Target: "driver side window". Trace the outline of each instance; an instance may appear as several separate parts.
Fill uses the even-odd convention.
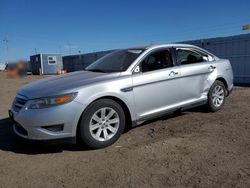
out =
[[[155,52],[154,52],[147,56],[141,63],[141,68],[142,72],[146,72],[158,70],[166,68],[171,67],[173,66],[173,62],[170,50],[166,49],[162,50],[159,51]]]

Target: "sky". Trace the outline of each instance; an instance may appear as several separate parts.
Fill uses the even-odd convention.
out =
[[[0,0],[0,64],[7,61],[28,60],[30,55],[37,53],[60,53],[64,55],[83,53],[152,44],[157,44],[205,38],[225,36],[247,33],[250,33],[250,31],[242,31],[241,27],[245,24],[250,24],[250,0],[184,0],[175,1],[165,0],[53,0]]]

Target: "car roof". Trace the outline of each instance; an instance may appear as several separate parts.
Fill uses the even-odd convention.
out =
[[[152,45],[147,46],[146,50],[147,49],[155,48],[168,47],[196,47],[197,49],[197,46],[186,44],[181,44],[175,43],[173,44],[166,44]]]
[[[216,58],[218,58],[218,57],[211,53],[206,50],[194,45],[187,44],[177,43],[171,43],[169,44],[163,44],[153,45],[141,46],[130,48],[125,49],[128,50],[151,50],[159,48],[166,48],[170,47],[179,48],[195,48],[207,53],[208,54]]]
[[[173,43],[169,44],[165,44],[151,45],[140,46],[129,48],[127,48],[131,50],[132,48],[133,50],[140,49],[144,49],[146,50],[155,48],[168,47],[192,47],[199,48],[199,47],[192,45],[186,44]]]

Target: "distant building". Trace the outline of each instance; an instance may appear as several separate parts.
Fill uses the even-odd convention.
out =
[[[81,70],[83,70],[89,65],[98,59],[108,54],[109,53],[113,52],[115,50],[110,50],[108,51],[104,51],[91,53],[75,55],[65,56],[63,58],[63,69],[67,71],[67,72],[71,72]]]
[[[33,75],[34,74],[56,74],[58,71],[63,69],[63,67],[62,56],[59,54],[38,54],[30,56],[30,69]]]

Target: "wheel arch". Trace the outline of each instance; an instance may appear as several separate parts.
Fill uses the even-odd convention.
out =
[[[121,99],[117,97],[113,96],[103,96],[105,97],[101,97],[97,99],[94,101],[92,102],[94,102],[101,99],[108,99],[112,100],[116,102],[123,108],[125,116],[125,122],[126,120],[125,125],[126,129],[131,128],[132,126],[132,120],[131,113],[126,103]]]
[[[228,85],[226,79],[222,77],[218,77],[215,81],[217,80],[222,82],[224,85],[226,89],[227,94],[226,94],[227,96],[229,92]]]
[[[81,121],[83,115],[85,111],[89,106],[90,105],[95,102],[102,99],[108,99],[112,100],[116,102],[123,108],[125,116],[125,131],[126,131],[132,127],[133,127],[132,117],[131,115],[131,111],[129,109],[127,104],[121,99],[115,96],[109,95],[105,96],[99,97],[91,101],[83,111],[84,112],[82,112],[77,124],[76,132],[77,138],[79,135],[78,136],[79,130],[80,125],[79,127],[79,125]]]

